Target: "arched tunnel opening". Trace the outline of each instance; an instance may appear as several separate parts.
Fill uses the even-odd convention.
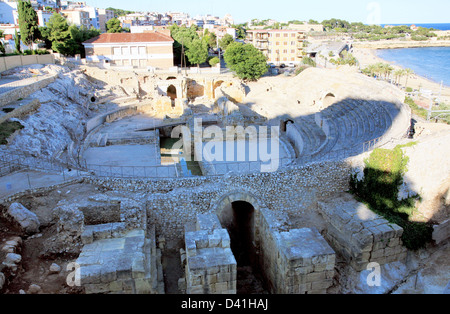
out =
[[[237,294],[256,294],[267,293],[263,271],[260,269],[255,242],[255,210],[252,204],[244,201],[236,201],[231,204],[230,216],[226,228],[230,236],[231,243],[231,249],[236,260],[237,264]]]

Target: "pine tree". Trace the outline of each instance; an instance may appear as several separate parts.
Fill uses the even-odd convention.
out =
[[[17,31],[17,28],[15,31],[14,43],[15,41],[15,47],[16,53],[21,53],[21,47],[20,43],[21,41],[20,36]]]
[[[39,36],[39,26],[38,17],[36,12],[33,8],[29,0],[25,1],[20,0],[18,4],[18,10],[17,8],[19,19],[19,24],[22,42],[28,46],[33,43]]]

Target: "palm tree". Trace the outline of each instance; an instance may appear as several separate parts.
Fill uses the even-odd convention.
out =
[[[378,67],[379,67],[380,76],[383,73],[385,81],[386,79],[387,81],[390,75],[393,70],[392,66],[386,63],[379,63]]]
[[[405,74],[405,70],[403,69],[397,69],[393,74],[395,77],[395,81],[396,85],[399,85],[400,80]]]
[[[412,69],[408,68],[403,71],[405,71],[404,73],[406,76],[405,88],[406,88],[408,84],[408,80],[410,76],[414,74],[414,71]]]

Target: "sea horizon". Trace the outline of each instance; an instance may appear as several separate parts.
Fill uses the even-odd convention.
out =
[[[450,30],[450,23],[405,23],[401,24],[397,23],[391,24],[385,23],[387,24],[380,24],[380,26],[385,27],[386,25],[399,26],[403,26],[403,25],[407,26],[411,27],[410,26],[414,25],[418,27],[429,28],[433,28],[438,30],[445,31]]]
[[[408,48],[386,49],[380,49],[375,51],[376,55],[381,58],[404,68],[410,68],[418,75],[439,84],[442,82],[445,87],[450,87],[450,47],[422,47],[420,48]]]

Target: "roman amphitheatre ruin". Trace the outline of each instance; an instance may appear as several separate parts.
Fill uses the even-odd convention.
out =
[[[1,86],[2,121],[15,121],[23,125],[0,148],[0,292],[5,293],[60,293],[231,294],[272,293],[283,294],[330,293],[443,293],[449,281],[448,248],[448,227],[450,196],[449,127],[415,120],[415,139],[408,138],[413,117],[408,106],[404,104],[404,92],[387,83],[364,76],[348,68],[332,70],[309,68],[297,76],[262,77],[258,82],[243,82],[228,74],[159,74],[81,66],[49,64],[19,67],[2,73],[2,80],[12,81]],[[410,160],[401,193],[407,195],[419,192],[423,200],[417,205],[417,217],[434,225],[433,240],[425,249],[411,251],[402,246],[403,229],[375,213],[348,193],[351,174],[362,174],[365,160],[376,147],[390,148],[416,140],[417,145],[403,148]],[[220,152],[239,159],[207,160],[197,155],[213,145],[216,156]],[[238,126],[251,130],[269,129],[256,140],[249,135],[242,137],[229,131]],[[369,264],[381,266],[381,285],[368,285]],[[233,149],[219,145],[221,138],[204,136],[208,129],[223,134],[237,145]],[[276,167],[262,172],[269,146],[276,155]],[[270,140],[276,135],[276,147]]]

